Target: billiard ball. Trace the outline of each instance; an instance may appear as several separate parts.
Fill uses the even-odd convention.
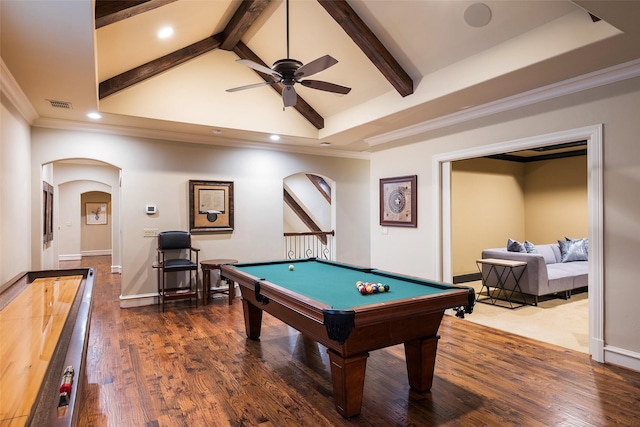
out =
[[[290,271],[293,271],[294,269],[294,265],[289,265],[289,267],[288,267]]]

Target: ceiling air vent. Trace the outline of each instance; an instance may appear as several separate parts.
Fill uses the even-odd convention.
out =
[[[51,106],[55,108],[72,109],[72,105],[70,102],[53,100],[47,99]]]

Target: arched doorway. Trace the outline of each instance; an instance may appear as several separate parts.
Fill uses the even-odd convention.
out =
[[[53,162],[43,166],[53,184],[54,190],[54,235],[52,248],[44,248],[43,261],[50,262],[52,267],[57,267],[60,261],[79,259],[83,256],[96,255],[111,255],[112,272],[121,272],[120,214],[120,169],[102,162],[86,159],[67,159]]]

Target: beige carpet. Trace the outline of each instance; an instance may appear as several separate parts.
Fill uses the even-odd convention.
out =
[[[560,346],[588,354],[588,292],[573,294],[568,301],[561,298],[545,298],[540,300],[538,306],[526,306],[515,309],[510,309],[483,303],[477,303],[472,314],[464,317],[469,321]],[[464,285],[472,286],[479,292],[481,286],[480,282],[472,282]]]

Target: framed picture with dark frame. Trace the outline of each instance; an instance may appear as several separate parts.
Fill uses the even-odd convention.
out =
[[[46,244],[53,240],[53,199],[54,191],[53,186],[45,181],[43,181],[43,243]]]
[[[203,181],[189,180],[189,187],[190,233],[197,233],[226,232],[232,232],[234,228],[233,182],[225,181]]]
[[[417,175],[406,176],[380,179],[380,226],[387,226],[417,227]]]

